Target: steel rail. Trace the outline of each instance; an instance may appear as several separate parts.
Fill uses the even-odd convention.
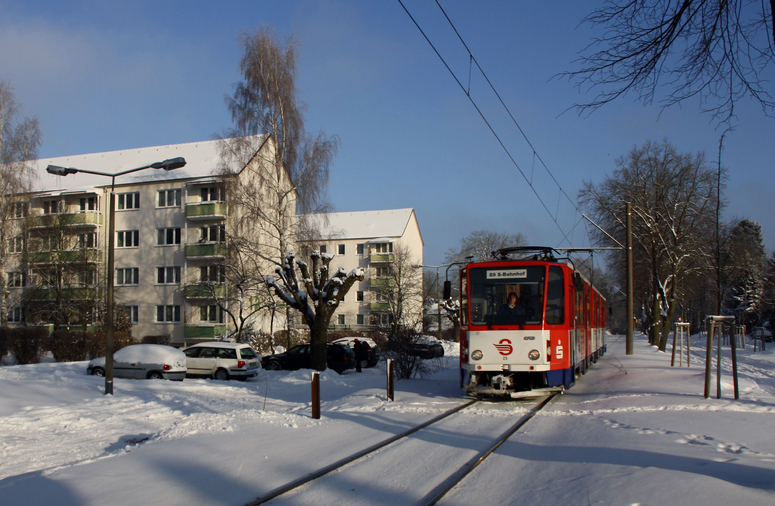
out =
[[[528,414],[524,416],[498,439],[494,445],[471,459],[449,478],[433,490],[422,499],[419,504],[426,506],[430,506],[434,505],[459,483],[488,457],[494,452],[518,430],[522,427],[559,394],[553,394],[545,399],[533,408]]]
[[[406,437],[455,413],[475,403],[479,402],[479,399],[473,399],[447,411],[421,424],[367,448],[324,467],[306,476],[293,481],[275,489],[251,502],[245,504],[245,506],[256,506],[288,492],[363,457],[380,449],[398,440]]]

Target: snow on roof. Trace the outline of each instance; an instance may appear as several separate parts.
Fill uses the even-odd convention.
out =
[[[322,223],[320,215],[305,215],[305,218],[310,219],[313,225],[317,225],[322,234],[321,240],[337,238],[338,239],[366,239],[383,238],[385,242],[402,237],[414,212],[412,208],[401,209],[351,212],[325,213],[329,223]]]
[[[110,179],[104,176],[80,173],[63,176],[55,176],[46,172],[46,166],[51,165],[103,172],[111,174],[134,168],[140,167],[171,158],[184,157],[187,163],[185,167],[167,172],[162,170],[150,169],[128,174],[117,179],[116,185],[134,184],[145,182],[186,179],[212,176],[227,165],[221,159],[217,140],[129,149],[125,150],[41,159],[34,161],[38,178],[35,182],[34,191],[47,191],[66,188],[68,189],[110,185]],[[231,167],[237,171],[242,167]],[[266,138],[258,135],[257,139]]]

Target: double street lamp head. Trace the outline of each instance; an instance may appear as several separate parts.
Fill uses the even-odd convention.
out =
[[[53,165],[48,165],[46,171],[51,174],[61,176],[65,176],[69,174],[74,174],[78,172],[78,169],[73,168],[69,168]]]
[[[141,167],[127,170],[112,174],[108,173],[82,169],[64,167],[53,165],[48,165],[46,171],[50,174],[60,176],[66,176],[70,174],[83,173],[93,174],[110,177],[114,177],[149,168],[160,169],[167,171],[178,169],[184,167],[187,163],[183,157],[176,157]]]
[[[162,169],[168,171],[184,167],[186,164],[186,160],[182,157],[177,157],[168,159],[161,162],[157,162],[149,166],[152,168],[158,169]]]

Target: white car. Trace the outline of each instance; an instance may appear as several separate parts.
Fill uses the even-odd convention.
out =
[[[182,351],[186,355],[187,376],[204,376],[211,377],[217,380],[227,380],[231,378],[246,379],[257,375],[260,367],[259,357],[253,349],[246,344],[227,342],[207,342],[193,345]]]
[[[187,360],[185,354],[179,350],[170,346],[151,344],[138,344],[128,346],[117,351],[113,355],[113,375],[117,378],[142,379],[165,379],[182,381],[186,375],[186,364]],[[105,376],[105,357],[100,357],[91,360],[87,367],[87,374],[98,376]]]

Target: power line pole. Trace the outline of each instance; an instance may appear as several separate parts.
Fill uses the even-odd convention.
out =
[[[633,277],[633,255],[632,232],[632,215],[631,202],[626,203],[626,298],[626,355],[633,355],[634,310],[633,303],[634,298]]]

